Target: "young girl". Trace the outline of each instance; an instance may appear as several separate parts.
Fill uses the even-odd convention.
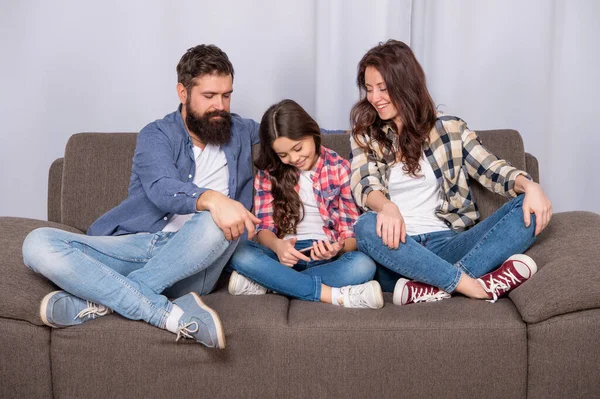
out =
[[[229,292],[233,295],[265,294],[267,289],[285,295],[309,301],[320,301],[349,308],[381,308],[384,303],[379,283],[372,280],[376,269],[375,263],[366,255],[358,251],[352,227],[359,214],[350,191],[350,163],[331,150],[321,146],[320,130],[317,124],[300,105],[291,100],[284,100],[269,108],[263,116],[260,127],[260,151],[255,165],[259,168],[254,185],[256,190],[254,208],[257,216],[261,221],[257,228],[258,243],[242,240],[231,258],[231,264],[234,269],[229,284]]]
[[[357,82],[363,98],[352,108],[351,118],[354,125],[351,142],[352,191],[358,205],[367,211],[355,225],[358,247],[383,266],[382,272],[393,279],[379,279],[383,287],[394,291],[393,303],[400,305],[446,298],[455,291],[470,297],[493,301],[530,278],[537,270],[535,262],[522,253],[532,245],[536,236],[545,228],[551,217],[551,204],[541,189],[526,172],[518,170],[505,161],[497,158],[484,147],[475,133],[459,118],[436,113],[435,106],[426,86],[424,73],[409,47],[402,42],[390,40],[369,50],[359,63]],[[479,216],[470,188],[467,174],[492,191],[512,199],[484,221],[478,223]]]

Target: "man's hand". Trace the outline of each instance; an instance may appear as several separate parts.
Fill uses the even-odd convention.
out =
[[[252,239],[255,233],[255,225],[261,222],[259,219],[245,208],[240,202],[231,199],[218,192],[209,189],[198,198],[196,205],[197,210],[208,210],[217,226],[222,230],[227,240],[237,240],[243,233],[246,228],[248,231],[248,238]]]

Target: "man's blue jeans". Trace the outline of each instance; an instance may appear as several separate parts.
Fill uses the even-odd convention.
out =
[[[375,263],[366,255],[357,251],[347,252],[336,258],[328,260],[306,262],[301,260],[292,268],[280,263],[276,254],[268,248],[252,241],[243,241],[238,246],[231,259],[231,266],[240,274],[268,289],[287,296],[309,301],[319,301],[321,296],[321,284],[336,287],[360,284],[373,279],[376,269]],[[312,246],[313,240],[296,241],[295,248],[299,250]]]
[[[531,215],[530,227],[525,227],[522,206],[524,196],[520,195],[505,204],[492,215],[468,230],[458,233],[451,231],[436,232],[406,237],[406,243],[400,242],[399,249],[389,249],[376,234],[376,212],[369,212],[360,216],[354,227],[359,250],[371,256],[379,265],[377,277],[384,291],[393,291],[396,280],[402,276],[438,287],[447,292],[454,292],[463,272],[475,279],[499,267],[508,257],[525,252],[535,242],[535,215]]]
[[[178,297],[194,291],[202,295],[212,291],[224,267],[239,241],[228,241],[214,222],[209,212],[196,213],[178,232],[142,233],[118,236],[88,236],[51,228],[42,228],[32,231],[26,238],[23,245],[23,259],[28,267],[46,277],[64,290],[78,297],[101,304],[130,319],[143,320],[162,329],[173,305],[166,297]]]

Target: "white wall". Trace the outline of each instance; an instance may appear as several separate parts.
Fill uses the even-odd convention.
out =
[[[355,85],[356,64],[365,51],[378,42],[393,37],[410,43],[426,70],[434,99],[478,129],[509,127],[521,130],[527,150],[540,158],[543,184],[558,210],[584,209],[599,212],[600,184],[589,175],[599,143],[591,113],[600,84],[598,63],[600,28],[594,20],[600,11],[600,3],[593,0],[551,1],[477,0],[333,0],[189,1],[172,2],[152,0],[90,2],[25,0],[4,3],[0,12],[0,215],[46,219],[47,170],[54,159],[62,156],[68,136],[83,131],[138,131],[147,123],[173,111],[177,105],[175,65],[187,48],[200,43],[215,43],[228,53],[236,70],[232,111],[258,120],[269,105],[285,97],[296,99],[326,128],[348,128],[348,113],[358,94]]]

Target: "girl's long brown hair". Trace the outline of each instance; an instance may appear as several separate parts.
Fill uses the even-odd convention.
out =
[[[376,110],[368,101],[366,97],[365,70],[369,67],[375,67],[383,77],[391,102],[398,111],[402,125],[401,127],[395,126],[399,149],[402,155],[402,160],[405,164],[403,170],[414,177],[420,170],[419,161],[422,155],[424,145],[428,138],[430,130],[434,127],[436,116],[435,105],[427,89],[425,74],[410,48],[403,42],[391,39],[384,43],[380,43],[365,54],[358,65],[357,84],[359,88],[361,98],[352,108],[350,117],[353,127],[352,136],[364,151],[374,151],[371,140],[375,140],[379,145],[390,153],[394,153],[394,142],[382,129],[386,122],[381,119]]]
[[[297,225],[303,219],[304,207],[295,187],[298,183],[298,169],[290,165],[284,164],[272,147],[273,142],[280,137],[285,137],[291,140],[298,141],[308,136],[312,136],[315,143],[316,154],[320,153],[321,136],[319,126],[311,116],[298,104],[292,100],[286,99],[271,106],[265,113],[262,118],[259,131],[260,137],[259,153],[254,165],[259,169],[269,171],[274,200],[273,205],[273,216],[277,231],[277,237],[282,238],[288,234],[295,234]]]

